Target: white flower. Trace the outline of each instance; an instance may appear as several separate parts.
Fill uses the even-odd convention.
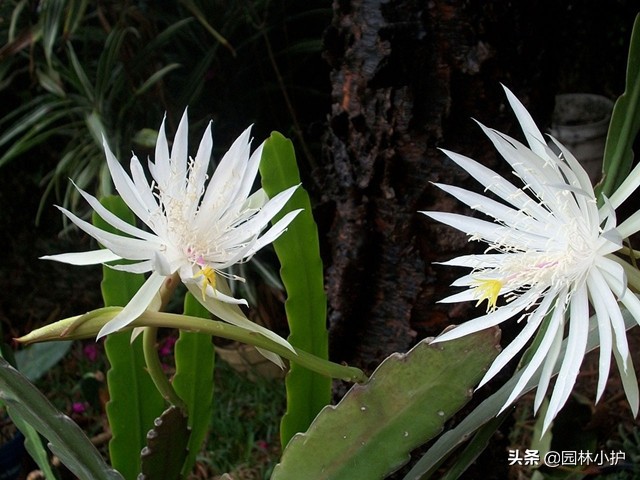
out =
[[[524,132],[529,148],[512,138],[481,125],[487,136],[525,185],[519,189],[500,175],[469,158],[447,151],[446,155],[502,201],[450,185],[435,184],[470,207],[492,218],[493,222],[451,213],[423,212],[430,217],[464,232],[472,239],[484,242],[489,245],[483,254],[459,256],[442,264],[472,268],[471,272],[455,281],[452,285],[468,288],[441,301],[487,301],[487,313],[471,320],[439,336],[436,341],[451,340],[498,324],[513,317],[525,325],[517,336],[498,356],[478,386],[483,385],[510,361],[539,332],[540,341],[503,409],[516,400],[531,377],[537,372],[542,373],[534,401],[536,413],[546,395],[556,361],[561,364],[543,424],[544,432],[567,400],[574,385],[585,353],[591,304],[597,318],[600,345],[599,372],[596,401],[600,399],[606,384],[613,352],[620,371],[627,396],[634,414],[638,412],[638,388],[626,338],[624,322],[618,300],[630,311],[636,320],[640,320],[640,301],[628,288],[624,269],[632,266],[611,254],[622,248],[622,238],[638,231],[640,220],[625,223],[617,229],[615,211],[637,185],[640,171],[633,172],[628,181],[599,210],[589,176],[566,148],[552,139],[561,154],[557,155],[550,149],[525,108],[509,90],[505,88],[508,100]],[[559,359],[560,349],[566,330],[567,348],[564,357]]]
[[[155,163],[147,163],[153,179],[150,185],[140,162],[134,154],[130,163],[131,177],[127,174],[104,141],[104,147],[109,170],[117,191],[129,207],[148,229],[137,228],[123,221],[103,207],[96,198],[78,188],[83,197],[104,220],[128,236],[106,232],[81,219],[66,209],[58,207],[71,221],[107,248],[93,251],[46,256],[41,258],[79,265],[102,263],[123,259],[134,260],[133,264],[115,265],[110,268],[137,273],[152,272],[145,283],[120,314],[102,328],[97,338],[124,328],[147,309],[159,290],[165,278],[177,272],[190,291],[212,312],[222,319],[242,327],[259,332],[283,344],[289,344],[272,332],[249,321],[234,304],[246,304],[246,300],[230,297],[222,272],[225,268],[247,259],[260,249],[277,238],[300,211],[294,211],[287,214],[267,231],[260,235],[272,218],[282,209],[297,187],[292,187],[269,199],[262,189],[250,195],[262,154],[262,144],[250,155],[250,127],[244,131],[225,154],[205,188],[212,147],[211,125],[207,126],[194,159],[188,156],[188,123],[186,109],[181,119],[170,153],[162,122],[155,149]]]

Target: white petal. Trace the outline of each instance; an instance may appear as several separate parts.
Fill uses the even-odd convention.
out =
[[[567,338],[567,345],[564,359],[562,363],[543,423],[543,432],[546,432],[550,424],[567,400],[575,383],[585,353],[589,328],[588,327],[589,312],[587,291],[585,285],[573,293],[570,304],[569,332]]]
[[[159,244],[161,243],[160,239],[155,235],[138,228],[123,220],[105,207],[94,197],[76,186],[76,188],[83,197],[100,217],[115,228],[127,234]]]
[[[564,310],[560,309],[559,316],[561,323],[554,333],[551,343],[547,347],[547,351],[543,359],[543,363],[534,400],[534,414],[537,414],[546,396],[551,380],[554,375],[554,371],[562,348],[564,328]]]
[[[267,202],[258,213],[249,220],[235,229],[235,234],[240,238],[249,238],[260,233],[265,228],[268,223],[284,206],[289,200],[299,185],[296,185],[285,190],[279,193]]]
[[[241,298],[239,299],[229,295],[227,295],[220,291],[211,287],[212,286],[207,286],[206,291],[206,295],[211,298],[218,301],[230,304],[241,305],[248,305],[248,302],[246,300]]]
[[[620,300],[623,304],[629,311],[638,324],[640,325],[640,301],[636,295],[627,289],[624,296]]]
[[[255,347],[258,352],[264,357],[279,367],[283,370],[284,370],[285,366],[280,356],[268,350],[263,349],[258,347]]]
[[[591,298],[591,302],[594,307],[597,320],[599,342],[600,346],[599,361],[599,372],[596,399],[596,404],[603,394],[609,374],[610,368],[612,349],[612,334],[611,323],[608,311],[609,308],[619,309],[606,283],[600,273],[600,278],[598,278],[599,271],[595,276],[593,272],[587,278],[586,282]],[[605,296],[608,291],[609,297]],[[613,305],[610,304],[613,298]],[[598,270],[593,268],[594,272]]]
[[[142,314],[147,308],[160,288],[165,278],[165,277],[154,271],[150,276],[119,314],[106,324],[102,328],[97,335],[97,339],[120,330],[132,322]]]
[[[614,348],[614,355],[620,373],[623,386],[627,399],[632,411],[634,418],[637,417],[639,408],[639,399],[640,397],[638,389],[638,382],[632,362],[630,354],[626,357],[621,357],[619,352]],[[625,365],[630,366],[625,368]]]
[[[100,242],[104,246],[122,258],[134,260],[142,260],[149,259],[159,246],[146,240],[124,237],[102,230],[79,218],[75,215],[62,207],[56,207],[60,210],[77,226]]]
[[[471,301],[478,300],[477,296],[473,289],[471,288],[462,291],[439,300],[437,303],[455,303],[467,301]]]
[[[213,144],[211,129],[211,121],[207,126],[199,145],[198,150],[189,175],[187,194],[199,199],[191,203],[189,211],[186,214],[186,218],[193,219],[199,206],[199,200],[202,196],[204,192],[208,167],[211,159],[211,155]]]
[[[514,400],[518,398],[524,388],[532,377],[538,370],[541,364],[547,360],[547,354],[554,341],[555,337],[558,335],[562,336],[562,325],[563,313],[558,307],[558,302],[556,299],[556,305],[546,330],[542,339],[536,350],[530,360],[523,369],[522,373],[511,394],[505,403],[501,410],[502,411],[512,404]]]
[[[249,195],[255,181],[262,156],[264,146],[264,142],[259,145],[250,157],[244,173],[240,187],[235,197],[244,201]]]
[[[156,143],[154,159],[156,163],[149,162],[149,167],[153,177],[158,185],[162,190],[166,190],[171,173],[169,160],[170,158],[168,144],[166,137],[165,128],[166,114],[163,118],[158,134]]]
[[[184,194],[184,190],[187,171],[188,149],[188,123],[187,108],[185,108],[174,137],[171,153],[170,161],[171,171],[171,176],[179,181],[172,182],[173,191],[176,195],[181,193]]]
[[[456,266],[481,269],[486,268],[494,268],[502,265],[505,259],[504,254],[473,254],[469,255],[463,255],[444,262],[434,262],[441,265]]]
[[[521,230],[534,231],[540,228],[539,222],[527,215],[522,210],[516,210],[485,196],[454,186],[435,183],[434,184],[464,203],[473,209],[481,212],[492,217],[502,223]]]
[[[477,237],[488,243],[506,243],[513,246],[517,246],[520,250],[535,249],[542,250],[548,245],[548,238],[538,235],[526,232],[522,232],[490,222],[463,215],[445,212],[440,212],[422,211],[422,213],[437,221],[441,222],[468,234],[474,239]]]
[[[640,230],[640,210],[637,211],[619,225],[617,229],[622,238],[627,238],[636,233]]]
[[[106,266],[114,270],[123,271],[140,274],[149,272],[153,270],[153,266],[151,261],[147,260],[141,262],[130,264],[124,264],[108,265]]]
[[[606,257],[599,257],[595,259],[595,265],[604,276],[611,290],[620,298],[623,296],[627,286],[627,282],[626,275],[622,266],[618,263]]]
[[[104,263],[121,259],[121,257],[107,249],[98,249],[100,250],[72,253],[67,253],[52,255],[41,256],[40,259],[57,261],[60,262],[80,266]]]
[[[303,209],[299,209],[289,212],[266,232],[261,236],[249,251],[247,255],[252,255],[254,254],[266,245],[271,243],[279,237],[287,228],[291,222]]]
[[[533,313],[527,318],[527,323],[519,334],[502,351],[496,358],[482,379],[477,388],[481,387],[503,368],[528,342],[539,327],[542,321],[547,314],[554,298],[550,295],[547,295]]]
[[[640,185],[640,164],[637,164],[630,173],[612,195],[611,194],[610,201],[614,208],[618,208]]]
[[[126,173],[107,145],[106,140],[104,140],[104,148],[109,170],[116,189],[124,201],[137,217],[151,227],[147,222],[150,215],[149,207],[145,203],[132,180]]]
[[[497,195],[518,209],[522,209],[540,221],[548,218],[548,212],[521,189],[517,188],[511,183],[492,170],[469,158],[451,151],[441,149],[449,158],[470,174],[470,176],[480,183],[489,191]]]
[[[568,169],[564,170],[568,174],[574,175],[580,186],[588,195],[590,197],[595,197],[593,188],[590,177],[580,163],[570,151],[561,143],[551,136],[551,139],[554,144],[561,152],[569,167]]]
[[[203,299],[201,289],[194,283],[186,283],[187,287],[197,300],[214,315],[220,319],[234,325],[249,331],[258,333],[289,349],[295,353],[294,349],[286,340],[264,327],[248,320],[242,313],[238,306],[216,300],[208,296]]]
[[[544,138],[538,129],[530,114],[519,100],[506,86],[502,85],[507,97],[509,103],[517,118],[529,145],[532,151],[543,157],[545,153],[541,146],[546,144]]]
[[[159,211],[160,207],[150,187],[143,168],[137,156],[133,155],[130,162],[130,166],[131,176],[137,191],[149,212]],[[158,231],[154,229],[154,231]]]
[[[532,299],[528,292],[517,299],[506,305],[499,307],[494,311],[487,314],[468,321],[440,335],[433,340],[434,343],[452,340],[496,325],[516,315],[526,308],[530,303]]]
[[[596,301],[602,304],[600,309],[606,311],[606,315],[602,321],[608,321],[609,327],[613,329],[617,340],[616,348],[621,354],[623,358],[627,358],[628,348],[626,340],[625,325],[620,308],[604,276],[597,267],[592,269],[588,281],[594,287],[590,287],[590,293],[592,294],[594,307],[597,311]],[[603,350],[603,342],[606,349],[606,342],[601,339],[601,353]],[[599,315],[598,317],[598,324],[602,323]]]
[[[250,150],[250,135],[251,127],[249,127],[236,139],[231,147],[222,158],[210,180],[203,197],[196,223],[196,228],[203,228],[216,222],[220,216],[228,207],[230,203],[235,200],[235,193],[240,187]]]

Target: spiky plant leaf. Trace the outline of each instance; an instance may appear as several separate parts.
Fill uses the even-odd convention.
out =
[[[493,328],[446,343],[431,344],[424,339],[406,354],[393,354],[381,363],[367,383],[353,386],[338,405],[325,407],[316,418],[306,433],[296,435],[285,449],[281,462],[274,470],[272,480],[299,479],[302,471],[305,477],[317,480],[364,480],[381,479],[406,463],[412,450],[428,441],[442,431],[445,422],[471,398],[473,389],[499,351],[499,329]]]
[[[111,366],[107,376],[110,400],[107,406],[107,413],[113,436],[109,444],[110,455],[113,466],[118,469],[127,480],[135,480],[140,470],[140,452],[146,443],[146,433],[152,428],[154,420],[161,414],[165,406],[163,398],[158,392],[147,371],[140,340],[131,343],[131,332],[123,332],[109,335],[105,343],[105,350]],[[102,289],[105,306],[124,306],[137,291],[145,280],[143,276],[103,267]],[[102,198],[101,203],[120,217],[132,223],[134,218],[120,197]],[[111,227],[98,216],[94,214],[93,223],[103,229],[113,231]]]
[[[187,455],[187,446],[189,438],[189,431],[186,414],[179,407],[171,406],[154,422],[154,428],[147,433],[147,444],[141,452],[141,464],[142,470],[138,480],[177,480],[181,478],[181,470]]]
[[[300,186],[288,203],[274,219],[274,223],[289,212],[298,209],[304,209],[286,230],[273,244],[281,265],[281,277],[287,293],[285,306],[290,332],[288,340],[292,345],[324,359],[328,359],[328,334],[326,326],[326,297],[323,280],[323,267],[319,252],[319,242],[317,228],[313,218],[309,196]],[[281,422],[281,442],[284,447],[295,433],[305,431],[317,414],[331,399],[331,379],[312,372],[292,362],[286,378],[287,400],[287,410]],[[263,188],[270,197],[294,185],[301,183],[292,142],[275,131],[265,143],[260,168]]]

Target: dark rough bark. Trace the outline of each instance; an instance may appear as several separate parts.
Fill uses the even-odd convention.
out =
[[[324,148],[320,212],[329,212],[327,288],[330,307],[329,317],[333,358],[372,368],[391,352],[407,350],[417,338],[439,333],[445,326],[466,320],[471,314],[469,305],[442,306],[435,303],[449,292],[449,283],[460,273],[431,263],[471,250],[464,236],[419,214],[418,210],[464,211],[460,205],[429,184],[433,181],[473,186],[472,179],[455,167],[436,148],[440,146],[465,154],[499,170],[504,168],[470,117],[516,136],[521,133],[510,129],[515,119],[506,108],[500,82],[505,83],[523,100],[541,126],[546,126],[553,106],[553,96],[558,89],[575,87],[602,93],[620,88],[611,79],[598,85],[591,74],[591,85],[573,84],[568,79],[579,67],[566,62],[575,56],[571,44],[562,43],[590,31],[584,20],[590,15],[562,2],[485,2],[394,0],[346,0],[334,2],[334,19],[325,36],[325,57],[331,66],[332,106]],[[622,69],[618,75],[624,76],[624,47],[619,47]],[[622,14],[614,8],[612,24]]]
[[[435,2],[427,10],[410,1],[387,2],[370,0],[337,4],[332,29],[327,35],[327,57],[332,65],[333,104],[327,144],[327,175],[325,201],[334,203],[335,213],[329,236],[333,263],[328,270],[328,288],[333,354],[338,360],[357,361],[367,368],[372,368],[391,352],[408,350],[416,336],[415,324],[439,328],[450,322],[451,312],[421,311],[417,317],[415,307],[423,302],[432,307],[433,296],[441,293],[435,286],[436,272],[429,262],[444,253],[466,249],[466,240],[448,229],[433,224],[416,211],[430,203],[433,208],[451,210],[454,203],[432,191],[429,181],[450,181],[456,173],[443,164],[442,156],[435,147],[442,142],[443,124],[451,109],[451,66],[446,56],[457,55],[462,68],[477,68],[489,54],[485,48],[459,50],[463,33],[455,8]]]

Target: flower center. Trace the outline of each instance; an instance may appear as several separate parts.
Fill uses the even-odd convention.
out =
[[[202,290],[203,301],[206,299],[206,290],[208,286],[210,286],[215,289],[216,283],[216,272],[211,266],[205,265],[202,269],[197,272],[194,277],[198,278],[199,277],[203,277]]]
[[[503,285],[502,281],[495,279],[478,279],[473,282],[477,285],[474,288],[474,294],[478,301],[476,305],[478,307],[485,299],[487,302],[487,313],[491,311],[495,310],[498,296]]]
[[[593,239],[585,227],[578,222],[568,222],[564,224],[555,223],[550,226],[555,229],[549,237],[544,249],[533,248],[529,249],[521,249],[507,241],[498,240],[491,245],[491,249],[505,252],[504,259],[494,266],[480,268],[473,274],[472,288],[479,304],[487,300],[487,312],[494,310],[501,291],[508,301],[534,287],[543,291],[550,288],[555,290],[575,285],[585,280],[597,254],[597,236]]]

